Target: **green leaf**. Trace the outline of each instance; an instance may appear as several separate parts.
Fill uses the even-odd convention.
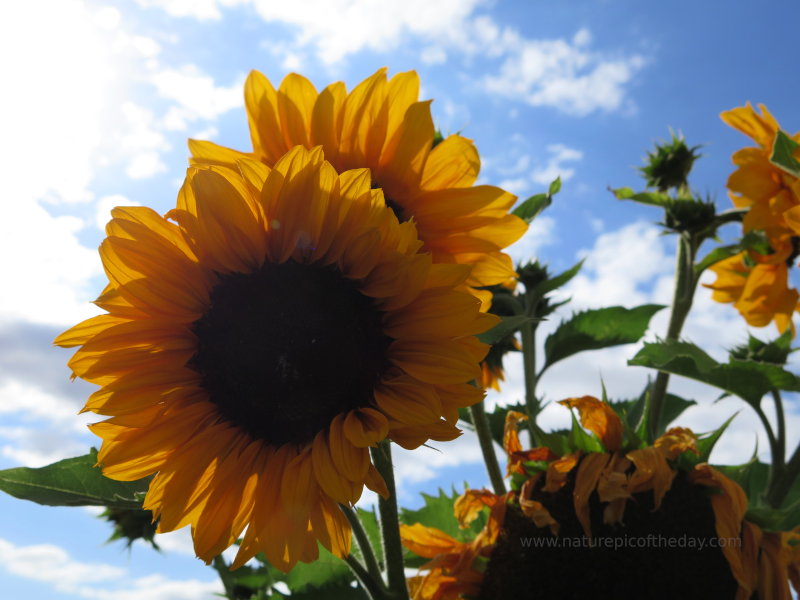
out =
[[[644,305],[631,309],[617,306],[580,312],[575,314],[568,320],[560,324],[556,331],[549,335],[545,342],[545,362],[542,372],[558,361],[582,351],[599,349],[639,341],[644,334],[653,315],[664,307],[663,305]]]
[[[319,558],[311,563],[298,562],[294,568],[287,574],[284,580],[293,592],[292,598],[295,592],[303,592],[311,588],[319,588],[333,586],[349,585],[354,579],[352,572],[343,560],[333,555],[319,543]]]
[[[539,193],[528,198],[513,210],[512,213],[528,223],[530,223],[546,208],[552,203],[552,198],[549,194]]]
[[[535,320],[534,318],[524,315],[516,315],[512,316],[503,316],[501,322],[491,329],[477,336],[480,341],[487,344],[495,344],[507,336],[512,334],[519,330],[521,326],[527,322]]]
[[[93,448],[88,455],[67,459],[39,468],[18,467],[0,471],[0,490],[18,498],[50,506],[106,506],[110,508],[129,509],[141,508],[142,496],[148,489],[150,477],[131,482],[116,481],[103,476],[100,468],[94,466],[97,462],[97,451]]]
[[[370,544],[379,563],[383,565],[383,546],[377,517],[374,508],[368,510],[357,508],[356,511],[369,540]],[[353,544],[354,551],[360,556],[355,544]]]
[[[556,194],[561,190],[562,184],[560,176],[559,176],[553,181],[552,181],[549,187],[548,193],[550,197],[554,196]]]
[[[571,280],[581,269],[585,259],[584,258],[569,269],[551,278],[549,278],[536,287],[537,296],[543,296],[552,291],[561,287]]]
[[[666,208],[669,206],[672,200],[668,194],[657,192],[635,192],[630,188],[625,187],[611,190],[617,198],[623,200],[630,200],[644,204]]]
[[[658,343],[648,343],[627,363],[630,365],[643,366],[686,377],[714,386],[743,399],[752,405],[757,405],[765,394],[774,389],[793,391],[800,391],[800,379],[777,365],[752,361],[733,360],[727,363],[718,363],[701,349],[693,344],[686,342],[666,341]]]
[[[479,515],[467,529],[461,529],[454,515],[454,502],[461,494],[454,491],[448,496],[440,487],[438,496],[432,496],[422,493],[425,504],[422,508],[415,510],[400,508],[400,519],[402,523],[409,525],[420,523],[428,527],[434,527],[462,542],[472,541],[475,537],[485,526],[487,519],[485,515]]]
[[[794,158],[793,153],[800,145],[782,131],[778,131],[773,146],[770,162],[792,176],[800,178],[800,163]]]

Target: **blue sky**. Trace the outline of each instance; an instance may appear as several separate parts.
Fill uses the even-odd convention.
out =
[[[640,186],[635,170],[654,140],[668,137],[670,127],[684,132],[690,144],[703,144],[703,156],[692,177],[693,186],[728,207],[724,184],[731,169],[730,155],[749,141],[720,122],[719,112],[749,102],[764,102],[788,131],[800,130],[800,80],[791,69],[800,5],[794,0],[755,3],[739,1],[641,3],[635,0],[574,0],[570,2],[458,0],[308,0],[292,3],[269,0],[135,0],[109,3],[72,0],[39,0],[0,8],[0,71],[6,84],[0,103],[4,184],[0,228],[0,467],[37,466],[84,452],[95,441],[85,428],[91,417],[75,415],[92,389],[83,382],[68,382],[67,352],[51,347],[53,336],[96,310],[89,303],[103,287],[97,249],[111,206],[141,203],[165,212],[172,206],[186,165],[186,137],[199,137],[242,149],[250,148],[240,88],[249,70],[260,69],[276,84],[292,69],[305,74],[320,88],[340,78],[351,87],[384,65],[393,73],[415,68],[421,77],[423,98],[432,98],[436,124],[446,133],[460,132],[475,140],[483,160],[481,182],[504,186],[522,197],[539,192],[559,173],[565,184],[555,203],[511,251],[517,260],[539,257],[558,271],[589,255],[586,266],[565,292],[574,299],[570,308],[669,301],[674,243],[652,224],[659,216],[643,207],[614,201],[606,187]],[[214,573],[192,556],[186,531],[163,537],[164,556],[138,544],[128,553],[119,544],[103,545],[110,532],[88,509],[47,509],[0,494],[0,586],[10,598],[200,600],[219,590]],[[580,355],[551,369],[541,387],[548,400],[599,392],[600,376],[615,398],[637,394],[647,372],[623,366],[636,347],[622,347],[609,352]],[[435,452],[424,449],[398,458],[401,503],[418,504],[417,491],[468,481],[473,488],[485,483],[476,441],[467,435]],[[731,307],[714,304],[701,289],[685,335],[717,355],[746,336],[746,329]],[[677,380],[674,390],[700,402],[681,422],[703,432],[743,407],[731,399],[713,405],[714,391]],[[713,457],[720,462],[744,461],[754,450],[757,425],[745,408]],[[517,401],[523,391],[517,361],[511,360],[509,383],[490,402]],[[550,406],[542,416],[545,426],[563,424],[564,410]],[[791,403],[790,430],[800,431],[800,409]],[[666,314],[657,316],[650,337],[664,331]]]

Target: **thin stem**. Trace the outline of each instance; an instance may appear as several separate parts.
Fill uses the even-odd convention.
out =
[[[671,312],[666,335],[666,341],[673,341],[678,339],[683,326],[691,308],[698,279],[694,272],[694,260],[697,248],[695,241],[687,233],[679,236],[676,260],[675,283]],[[669,373],[660,371],[657,375],[651,391],[651,406],[650,435],[653,440],[658,436],[658,428],[662,418],[669,379]]]
[[[538,445],[534,428],[540,407],[536,394],[536,388],[538,380],[536,369],[536,359],[535,332],[537,323],[534,321],[530,321],[523,324],[520,329],[521,335],[523,364],[525,387],[525,398],[526,408],[529,419],[531,442],[532,447]]]
[[[386,499],[379,495],[378,501],[384,556],[387,574],[389,594],[396,600],[409,600],[405,577],[402,547],[399,529],[399,522],[394,475],[392,462],[390,440],[384,440],[375,448],[369,448],[373,463],[385,481],[389,495]]]
[[[773,465],[779,453],[779,445],[774,433],[773,429],[766,415],[761,407],[757,404],[753,404],[752,406],[762,423],[768,437]]]
[[[219,555],[213,558],[212,567],[217,571],[224,588],[226,597],[232,600],[236,599],[234,593],[235,587],[235,579],[222,555]]]
[[[784,467],[786,458],[786,429],[784,408],[781,395],[779,389],[772,390],[772,395],[775,405],[777,428],[778,455],[772,457],[772,464]]]
[[[383,600],[387,596],[382,584],[375,581],[368,572],[354,556],[351,554],[343,559],[348,565],[364,588],[371,600]]]
[[[767,496],[767,500],[772,507],[776,508],[780,508],[798,476],[800,475],[800,445],[798,445],[779,477],[772,481]]]
[[[506,491],[501,470],[498,461],[496,454],[489,424],[485,411],[483,401],[477,403],[469,408],[470,413],[480,444],[489,477],[495,493],[499,495],[505,494]]]
[[[341,504],[340,508],[345,515],[351,525],[352,530],[366,567],[369,576],[378,584],[382,587],[384,587],[381,570],[365,530],[355,510],[351,507]]]

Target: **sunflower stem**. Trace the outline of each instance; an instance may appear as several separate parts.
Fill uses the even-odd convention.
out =
[[[786,464],[779,476],[773,478],[770,483],[769,489],[767,493],[767,502],[774,508],[780,508],[798,476],[800,475],[800,445],[798,445],[793,454]]]
[[[351,525],[352,530],[363,559],[368,574],[372,580],[384,588],[381,569],[363,525],[356,512],[352,507],[340,504],[340,508],[345,515]]]
[[[402,547],[399,528],[398,506],[396,496],[396,489],[393,470],[390,441],[385,439],[377,447],[369,448],[373,463],[385,481],[388,492],[388,498],[378,497],[378,503],[380,518],[384,558],[386,567],[389,593],[394,600],[409,600],[405,577]]]
[[[694,268],[694,259],[700,243],[687,233],[679,235],[676,260],[675,279],[675,284],[670,316],[665,341],[677,341],[693,303],[693,299],[698,280]],[[651,391],[651,417],[649,421],[649,425],[651,440],[657,439],[659,433],[658,429],[661,422],[670,374],[659,370]]]
[[[530,321],[523,324],[520,329],[522,346],[523,369],[524,373],[526,410],[528,414],[529,429],[532,447],[538,445],[536,437],[535,426],[540,407],[536,394],[536,388],[538,380],[536,365],[535,331],[537,325],[537,321]],[[529,310],[528,315],[533,312]]]
[[[381,579],[376,581],[359,561],[356,557],[351,554],[343,559],[348,565],[358,580],[364,588],[371,600],[385,600],[387,597],[387,593]]]
[[[212,565],[217,572],[223,585],[225,593],[225,596],[231,600],[235,600],[235,578],[229,568],[222,555],[217,555],[213,560]]]
[[[503,477],[496,454],[489,424],[485,411],[484,403],[481,401],[469,407],[471,418],[477,434],[489,477],[495,494],[502,495],[506,493]]]

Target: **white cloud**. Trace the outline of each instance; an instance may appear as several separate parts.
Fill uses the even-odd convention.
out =
[[[444,64],[447,60],[447,54],[444,49],[439,46],[430,46],[425,48],[424,48],[420,54],[420,59],[424,64],[429,65]]]
[[[194,65],[187,65],[180,69],[164,69],[154,74],[151,81],[161,97],[176,102],[169,110],[165,118],[165,126],[171,130],[185,130],[188,123],[199,119],[212,120],[229,110],[243,105],[242,93],[244,77],[240,76],[231,86],[217,86],[212,76],[204,73]]]
[[[549,156],[545,165],[534,169],[531,174],[531,179],[535,182],[542,185],[548,185],[558,177],[561,177],[562,183],[570,179],[575,173],[575,169],[564,166],[564,163],[578,161],[583,158],[583,153],[577,149],[570,148],[563,144],[552,144],[547,146],[547,151]]]
[[[397,446],[393,446],[393,458],[396,480],[407,486],[435,479],[440,473],[442,469],[461,465],[482,463],[483,459],[477,437],[473,432],[465,431],[462,436],[452,441],[444,443],[432,441],[427,443],[428,447],[422,447],[409,452]]]
[[[526,263],[536,258],[541,248],[554,243],[557,239],[555,234],[556,228],[556,222],[553,218],[546,216],[538,216],[530,225],[527,231],[522,237],[505,251],[512,257],[515,264]]]
[[[51,585],[54,590],[90,600],[138,600],[145,597],[149,600],[207,600],[223,590],[220,580],[202,581],[196,579],[182,580],[172,580],[158,574],[135,578],[130,577],[127,569],[108,564],[83,562],[74,559],[61,547],[50,544],[21,546],[0,538],[0,565],[12,574]]]
[[[110,210],[120,206],[140,206],[140,204],[120,194],[113,194],[113,195],[101,197],[96,203],[95,224],[103,233],[107,224],[111,218]]]
[[[243,4],[248,0],[136,0],[139,5],[147,8],[154,7],[160,8],[169,14],[176,17],[191,17],[200,20],[218,20],[222,18],[220,10],[220,6],[233,6],[239,4]]]
[[[483,80],[487,90],[499,95],[524,101],[533,106],[550,106],[568,114],[584,116],[598,110],[608,112],[624,108],[625,87],[645,64],[645,59],[639,55],[617,58],[611,58],[587,48],[591,38],[588,30],[580,30],[571,42],[564,39],[538,40],[521,40],[510,49],[498,73],[487,77]]]

